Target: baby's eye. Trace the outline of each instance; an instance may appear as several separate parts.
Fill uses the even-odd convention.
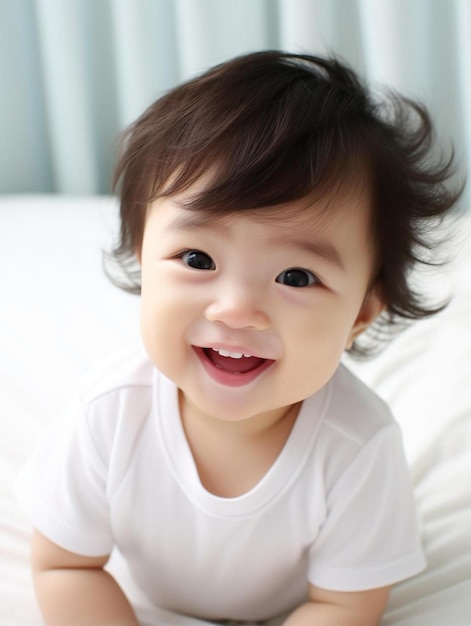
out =
[[[276,282],[293,287],[306,287],[315,284],[319,284],[320,282],[316,276],[307,270],[296,268],[291,268],[284,271],[277,276]]]
[[[194,269],[201,270],[215,270],[216,268],[215,264],[209,255],[203,252],[196,250],[188,250],[181,254],[181,258],[185,264]]]

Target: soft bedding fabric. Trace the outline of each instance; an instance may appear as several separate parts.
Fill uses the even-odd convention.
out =
[[[41,622],[34,600],[27,561],[29,525],[11,495],[14,478],[37,441],[68,398],[78,379],[93,363],[112,350],[138,342],[138,299],[113,287],[102,273],[100,248],[109,246],[116,231],[116,204],[112,198],[71,198],[56,196],[0,198],[0,536],[0,626],[40,626]],[[352,367],[390,403],[402,427],[422,526],[422,534],[428,561],[427,571],[395,587],[381,626],[471,626],[471,280],[471,254],[469,250],[458,263],[452,277],[457,297],[447,310],[435,318],[415,325],[394,342],[380,357],[369,363]],[[172,616],[162,616],[160,623],[178,624]],[[463,220],[463,228],[469,229],[468,220]]]

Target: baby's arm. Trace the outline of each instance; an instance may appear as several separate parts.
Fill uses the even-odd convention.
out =
[[[283,626],[378,626],[389,597],[390,587],[386,587],[365,591],[348,593],[327,591],[311,585],[309,589],[310,602],[304,604],[294,611],[285,622]]]
[[[46,626],[139,626],[131,605],[112,576],[103,569],[109,556],[93,558],[85,557],[66,551],[49,540],[36,530],[32,538],[31,556],[34,584],[39,606]]]

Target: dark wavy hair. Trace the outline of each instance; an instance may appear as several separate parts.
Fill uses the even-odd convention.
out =
[[[437,154],[430,116],[423,105],[391,92],[375,97],[352,70],[337,59],[273,51],[265,51],[245,55],[220,65],[170,91],[150,106],[123,135],[122,149],[115,173],[114,189],[119,189],[121,222],[119,242],[105,260],[106,273],[118,287],[140,294],[140,274],[136,254],[141,248],[147,207],[152,200],[185,190],[209,170],[217,172],[208,186],[189,204],[190,208],[218,216],[235,212],[274,206],[335,189],[355,178],[359,165],[366,169],[372,192],[372,232],[378,255],[377,283],[386,307],[375,322],[354,344],[350,352],[355,356],[371,354],[408,321],[427,317],[440,311],[446,304],[429,302],[413,284],[413,270],[419,266],[441,263],[437,254],[444,218],[450,214],[462,191],[449,184],[453,174],[453,153],[446,159]]]

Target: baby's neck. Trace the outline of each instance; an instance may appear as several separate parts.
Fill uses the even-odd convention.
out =
[[[196,465],[201,483],[207,491],[219,497],[230,498],[241,496],[255,487],[264,477],[280,454],[290,434],[297,417],[301,404],[293,405],[276,420],[263,428],[259,423],[255,426],[250,425],[250,420],[245,420],[246,424],[239,422],[226,423],[201,419],[184,402],[181,411],[183,428]]]

